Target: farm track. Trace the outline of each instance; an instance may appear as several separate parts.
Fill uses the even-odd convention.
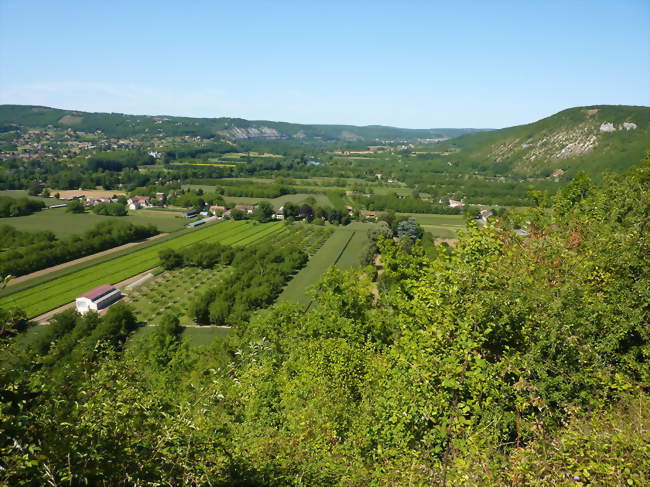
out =
[[[225,222],[199,230],[129,254],[38,285],[0,299],[0,306],[16,306],[22,308],[29,317],[37,316],[73,300],[84,291],[105,283],[114,284],[157,266],[159,249],[168,248],[179,250],[197,243],[219,242],[228,245],[250,245],[284,230],[281,224],[252,225],[240,220],[240,222]]]

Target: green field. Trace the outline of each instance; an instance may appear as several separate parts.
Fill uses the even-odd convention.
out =
[[[336,228],[335,232],[310,259],[307,265],[297,273],[285,288],[278,299],[305,305],[309,304],[312,300],[305,293],[308,287],[318,282],[325,271],[332,265],[345,269],[360,265],[362,254],[368,242],[367,232],[374,224],[354,223],[344,227]]]
[[[0,196],[6,196],[14,198],[21,198],[26,197],[32,199],[43,201],[47,205],[53,205],[62,203],[61,201],[55,198],[46,198],[39,196],[35,196],[29,195],[28,191],[24,190],[0,190]]]
[[[142,225],[153,224],[162,232],[169,233],[183,228],[188,221],[176,212],[140,210],[129,212],[129,215],[123,217],[103,216],[89,212],[81,214],[68,213],[65,208],[56,208],[54,209],[47,209],[25,216],[16,217],[0,218],[0,224],[8,224],[21,231],[42,231],[47,230],[51,231],[59,238],[81,233],[93,227],[98,223],[109,220],[119,220]]]
[[[16,306],[22,308],[30,318],[34,317],[74,300],[80,294],[102,284],[114,284],[158,266],[158,253],[162,248],[180,249],[199,242],[204,243],[217,242],[227,245],[249,245],[271,236],[285,231],[281,222],[257,225],[245,221],[235,222],[227,221],[205,227],[183,234],[178,237],[108,261],[20,291],[12,293],[11,287],[5,290],[5,295],[0,300],[0,306]]]

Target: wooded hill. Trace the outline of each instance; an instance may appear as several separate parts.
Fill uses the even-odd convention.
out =
[[[580,169],[594,176],[606,170],[621,172],[627,169],[643,158],[644,153],[650,146],[650,107],[599,105],[595,106],[571,108],[530,124],[479,133],[467,134],[439,144],[440,150],[452,165],[481,171],[537,177],[548,177],[560,169],[573,173]]]
[[[477,130],[448,128],[432,129],[406,129],[375,125],[361,127],[349,125],[310,125],[268,121],[251,121],[239,118],[201,118],[139,115],[128,115],[116,113],[93,113],[27,105],[0,105],[0,130],[6,131],[18,128],[44,128],[50,126],[92,132],[100,130],[107,136],[123,137],[158,134],[168,136],[199,136],[208,138],[221,137],[237,140],[254,139],[271,140],[328,141],[358,142],[371,144],[382,141],[409,141],[416,142],[422,139],[439,139],[447,137],[453,137]]]

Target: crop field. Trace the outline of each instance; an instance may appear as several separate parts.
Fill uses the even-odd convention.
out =
[[[286,231],[281,223],[273,223],[258,225],[242,222],[224,222],[204,227],[178,237],[99,264],[23,290],[0,298],[0,306],[19,306],[32,318],[71,301],[84,292],[102,284],[115,284],[157,266],[158,262],[158,252],[166,247],[177,250],[199,242],[204,243],[217,242],[227,245],[251,245],[273,235],[280,235]]]
[[[128,216],[118,217],[98,215],[90,212],[81,214],[67,213],[65,208],[56,208],[54,209],[47,209],[25,216],[0,218],[0,224],[10,225],[21,231],[42,231],[47,230],[51,231],[59,238],[84,232],[101,222],[109,220],[119,220],[142,225],[153,224],[162,232],[169,233],[183,228],[187,221],[177,213],[171,212],[141,210],[137,211],[130,211]]]
[[[361,223],[353,224],[346,227],[335,229],[333,234],[311,258],[306,266],[298,272],[285,288],[277,301],[283,300],[300,304],[307,306],[312,301],[305,293],[307,288],[318,282],[325,271],[332,265],[345,269],[360,265],[361,257],[367,243],[367,232],[374,225]]]
[[[346,206],[350,204],[340,192],[334,191],[328,191],[326,194],[333,207],[337,209],[345,209]]]
[[[179,316],[183,326],[192,325],[193,321],[187,313],[189,304],[194,296],[215,284],[225,275],[229,272],[229,268],[202,269],[191,267],[187,267],[173,270],[165,271],[132,290],[124,292],[128,295],[128,300],[133,307],[139,320],[151,324],[158,324],[158,320],[166,313],[170,311]],[[310,225],[297,224],[288,228],[283,232],[274,234],[274,244],[279,246],[295,244],[311,255],[319,249],[332,233],[332,229]]]
[[[369,244],[370,242],[366,231],[353,231],[351,239],[348,242],[345,248],[339,257],[336,263],[337,266],[343,269],[347,269],[361,265],[362,254]]]

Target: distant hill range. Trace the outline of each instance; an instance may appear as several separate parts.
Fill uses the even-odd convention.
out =
[[[254,139],[264,140],[328,141],[357,142],[367,144],[387,142],[424,143],[443,140],[479,130],[447,128],[433,129],[404,129],[377,125],[369,126],[335,125],[313,125],[266,121],[253,121],[237,118],[199,118],[164,116],[128,115],[116,113],[93,113],[58,109],[39,106],[17,105],[0,105],[0,130],[9,130],[18,126],[22,128],[43,128],[49,126],[92,132],[100,130],[107,136],[120,137],[159,134],[170,136],[199,136],[207,138],[222,137],[234,140]]]
[[[477,171],[486,171],[530,177],[562,177],[563,173],[573,174],[579,169],[597,175],[605,170],[622,171],[639,162],[650,147],[650,107],[601,105],[568,109],[533,123],[486,132],[466,134],[439,144],[440,150],[450,165]]]

